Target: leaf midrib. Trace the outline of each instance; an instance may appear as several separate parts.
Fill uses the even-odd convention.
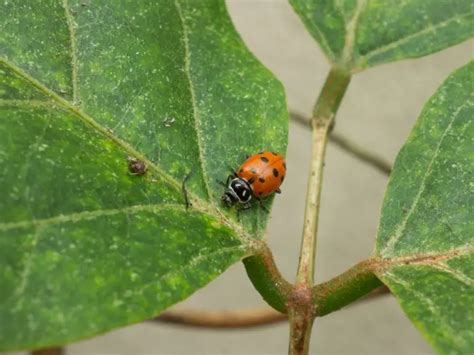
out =
[[[393,257],[384,257],[376,255],[366,260],[365,261],[367,271],[372,272],[378,275],[382,276],[393,268],[403,266],[428,266],[436,267],[445,262],[462,256],[474,254],[474,245],[468,243],[443,251],[435,251],[422,253],[410,254]]]
[[[193,111],[194,126],[196,134],[196,139],[199,155],[199,162],[204,182],[206,193],[212,205],[212,191],[209,185],[207,173],[204,165],[205,157],[204,148],[202,144],[203,141],[201,131],[200,117],[196,99],[196,95],[191,75],[191,63],[188,34],[189,31],[183,15],[181,5],[179,0],[175,0],[174,3],[180,20],[182,25],[183,35],[185,72],[188,83],[191,96],[191,103]]]
[[[426,265],[424,266],[435,265],[444,261],[453,259],[464,255],[473,254],[474,252],[474,246],[467,244],[446,251],[438,252],[411,254],[389,258],[376,257],[374,269],[382,271],[395,266],[408,265]]]
[[[468,286],[474,286],[474,280],[467,275],[452,268],[447,264],[445,262],[462,256],[474,254],[474,246],[467,244],[465,245],[442,252],[433,253],[413,254],[399,257],[387,258],[375,257],[372,264],[369,266],[377,276],[382,277],[390,273],[391,270],[395,267],[412,267],[421,266],[430,267],[439,271],[450,274],[450,276],[455,278]]]
[[[342,60],[342,64],[344,67],[349,66],[353,59],[354,55],[354,46],[356,38],[357,30],[359,23],[359,19],[367,4],[367,0],[357,0],[356,6],[349,21],[347,23],[343,13],[341,12],[343,16],[345,24],[345,40],[344,45],[341,56]]]
[[[71,113],[87,125],[95,130],[121,148],[130,155],[144,162],[150,170],[154,171],[166,183],[177,191],[182,192],[181,183],[171,176],[166,173],[159,165],[154,163],[128,143],[115,136],[106,128],[101,125],[90,116],[79,108],[75,106],[67,100],[63,98],[5,58],[0,58],[0,61],[8,67],[15,73],[40,91],[46,96],[57,102],[62,108]],[[202,199],[192,192],[188,191],[188,196],[192,202],[192,208],[197,210],[205,214],[212,216],[231,229],[242,239],[250,243],[254,240],[242,227],[227,217],[213,205]]]
[[[452,17],[446,20],[441,21],[433,25],[433,24],[418,31],[410,34],[406,36],[385,44],[366,53],[361,55],[358,60],[353,66],[353,72],[364,68],[367,64],[369,59],[374,56],[388,51],[396,47],[400,44],[404,43],[424,34],[428,32],[433,31],[448,24],[453,21],[461,19],[465,17],[473,16],[474,12],[468,12],[468,13]]]

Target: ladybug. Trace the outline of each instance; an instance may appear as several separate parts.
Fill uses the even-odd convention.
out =
[[[265,151],[248,157],[238,169],[228,176],[226,183],[222,183],[225,187],[225,191],[221,198],[223,202],[229,206],[237,204],[243,205],[241,209],[247,209],[251,207],[250,203],[253,198],[259,201],[264,198],[274,193],[281,193],[280,187],[285,178],[286,170],[286,164],[283,156],[277,153]]]

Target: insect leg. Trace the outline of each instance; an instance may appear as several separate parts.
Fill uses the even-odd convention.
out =
[[[231,173],[231,176],[234,177],[238,177],[237,173],[232,166],[228,165],[228,168]]]
[[[233,177],[232,175],[229,175],[226,180],[226,182],[224,182],[218,179],[216,179],[216,182],[221,185],[225,187],[227,187],[228,186],[230,181]]]
[[[267,213],[271,212],[264,206],[263,202],[260,198],[256,198],[259,203],[260,207]]]
[[[237,218],[240,223],[240,216],[241,212],[249,209],[252,207],[250,203],[245,203],[247,204],[242,205],[242,207],[236,209],[237,217]]]
[[[187,211],[189,207],[193,205],[190,203],[187,190],[186,185],[187,180],[191,177],[192,173],[192,171],[190,171],[184,178],[182,182],[182,190],[185,202],[185,206]]]

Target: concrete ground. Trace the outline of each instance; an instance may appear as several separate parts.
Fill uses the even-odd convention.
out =
[[[404,61],[380,66],[354,76],[339,112],[336,130],[392,161],[406,138],[423,105],[450,72],[468,61],[474,53],[472,41],[421,59]],[[330,144],[327,155],[317,256],[317,281],[324,281],[371,254],[387,177],[381,173],[353,158],[337,147]],[[306,32],[302,24],[285,0],[228,0],[232,19],[247,44],[255,54],[285,84],[289,109],[308,114],[328,72],[329,66],[319,47]],[[288,344],[288,331],[286,323],[266,327],[243,330],[205,330],[158,324],[141,324],[132,326],[72,345],[68,349],[68,354],[118,354],[122,355],[155,354],[226,354],[230,355],[271,354],[286,354]],[[311,354],[374,354],[398,355],[431,354],[431,349],[390,295],[367,303],[358,304],[316,320],[313,332]],[[310,156],[310,131],[292,123],[287,157],[289,170],[283,189],[284,193],[276,198],[269,230],[270,243],[278,265],[285,277],[292,280],[296,269],[302,226],[307,176]],[[243,267],[239,264],[177,307],[195,307],[211,309],[225,309],[265,305],[246,277]]]

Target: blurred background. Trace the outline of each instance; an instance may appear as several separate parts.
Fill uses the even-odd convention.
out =
[[[410,131],[424,104],[451,71],[466,63],[474,55],[474,41],[470,41],[428,57],[382,65],[356,75],[353,79],[339,111],[335,131],[348,137],[392,162]],[[372,253],[387,176],[373,168],[355,159],[331,143],[327,155],[317,253],[317,282],[324,281],[340,273]],[[306,31],[299,19],[285,0],[227,0],[229,11],[237,29],[250,49],[285,85],[289,110],[308,116],[329,69],[328,63],[318,46]],[[286,354],[288,345],[288,326],[284,321],[278,324],[257,328],[230,330],[207,330],[163,324],[145,323],[131,326],[88,340],[73,344],[67,348],[67,354],[121,354],[125,355],[152,354],[222,354],[245,355]],[[432,350],[405,315],[391,295],[361,303],[315,320],[310,354],[385,354],[390,355],[433,354]],[[287,156],[288,174],[282,189],[284,193],[276,197],[269,227],[269,240],[279,268],[287,279],[294,280],[298,258],[304,211],[306,186],[310,155],[310,130],[291,121]],[[243,265],[239,264],[175,308],[232,309],[265,305],[248,280]]]

